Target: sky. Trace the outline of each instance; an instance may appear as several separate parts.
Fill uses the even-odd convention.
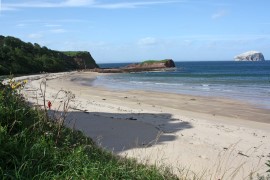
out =
[[[150,59],[172,59],[176,61],[212,61],[233,60],[233,57],[247,51],[254,50],[262,52],[267,60],[270,60],[270,0],[264,0],[0,0],[0,35],[17,37],[24,41],[39,44],[55,50],[68,51],[77,50],[90,52],[97,63],[138,62]]]

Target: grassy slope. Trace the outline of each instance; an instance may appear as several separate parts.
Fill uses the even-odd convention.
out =
[[[118,157],[97,147],[90,138],[85,137],[81,132],[75,131],[64,127],[60,130],[55,122],[46,119],[45,111],[39,110],[34,110],[27,105],[22,98],[18,95],[11,88],[0,84],[0,175],[1,179],[92,179],[178,179],[166,171],[162,170],[152,166],[147,166],[139,164],[132,160]],[[59,131],[60,136],[57,135]]]
[[[88,53],[87,51],[63,51],[61,52],[68,56],[73,56],[71,57],[76,56],[80,56],[80,55]]]
[[[140,64],[146,64],[159,63],[164,63],[168,60],[147,60],[145,61],[144,61]]]

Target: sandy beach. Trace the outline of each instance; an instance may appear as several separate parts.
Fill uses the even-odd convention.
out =
[[[70,101],[69,112],[66,122],[67,126],[81,130],[103,147],[121,156],[136,158],[139,162],[169,166],[178,176],[189,171],[189,176],[195,174],[203,179],[248,179],[249,173],[264,173],[267,169],[265,162],[270,159],[270,110],[256,107],[243,102],[223,98],[194,96],[146,91],[120,91],[107,89],[103,87],[86,86],[86,82],[94,81],[99,74],[91,72],[72,72],[22,77],[17,79],[30,79],[22,91],[28,102],[42,104],[42,98],[39,90],[42,79],[46,75],[46,99],[52,101],[52,110],[62,112],[61,105],[63,101],[58,90],[71,91],[76,97]]]

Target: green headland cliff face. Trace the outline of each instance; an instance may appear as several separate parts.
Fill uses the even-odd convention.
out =
[[[62,53],[64,53],[64,54],[73,58],[73,59],[76,63],[79,69],[91,69],[98,68],[98,66],[93,58],[89,52],[85,51],[67,51]]]
[[[74,70],[87,69],[98,68],[98,66],[93,58],[89,52],[82,51],[62,52],[49,49],[45,46],[41,47],[39,44],[35,43],[33,44],[24,42],[17,38],[9,36],[5,37],[0,35],[0,75],[17,74],[26,74],[44,72],[57,72]]]

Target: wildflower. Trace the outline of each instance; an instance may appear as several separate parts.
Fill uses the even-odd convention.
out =
[[[16,85],[15,84],[11,84],[11,88],[14,89],[16,89]]]
[[[16,84],[16,87],[20,87],[22,84],[23,83],[19,82]]]

